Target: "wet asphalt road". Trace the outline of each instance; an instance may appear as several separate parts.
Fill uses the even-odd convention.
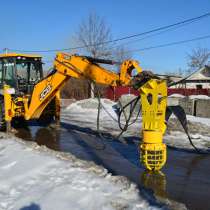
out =
[[[183,150],[179,150],[172,148],[168,148],[168,155],[167,162],[161,173],[152,174],[145,172],[139,162],[138,146],[138,139],[134,137],[126,138],[126,144],[115,140],[110,136],[106,136],[106,139],[102,140],[96,137],[96,132],[88,128],[84,128],[74,125],[62,123],[60,129],[51,129],[34,125],[28,126],[30,127],[18,129],[16,136],[31,141],[35,141],[40,145],[45,145],[53,150],[69,152],[81,159],[94,161],[96,164],[101,165],[109,170],[112,174],[125,176],[139,186],[149,190],[156,196],[164,198],[168,198],[185,204],[189,209],[198,210],[205,210],[210,209],[210,155],[199,155],[195,153]]]

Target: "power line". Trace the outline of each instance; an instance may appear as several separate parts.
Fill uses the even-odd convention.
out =
[[[154,46],[146,47],[144,48],[129,50],[125,52],[137,52],[149,50],[154,49],[166,47],[176,45],[178,45],[190,42],[201,40],[210,38],[210,35],[205,35],[207,36],[198,37],[191,39],[184,40],[173,42],[168,43]],[[53,62],[53,60],[45,60],[42,62],[47,63]]]
[[[110,48],[112,49],[118,47],[119,47],[132,43],[138,42],[146,39],[149,38],[159,35],[163,33],[170,32],[168,31],[176,30],[176,29],[190,24],[197,21],[194,21],[196,20],[189,22],[188,22],[184,24],[176,26],[177,27],[166,29],[168,30],[164,30],[154,34],[148,35],[142,38],[128,41],[129,42],[121,43],[123,44]]]
[[[183,44],[188,42],[192,42],[194,41],[206,39],[210,38],[210,35],[205,35],[207,36],[198,37],[191,39],[184,40],[168,43],[159,45],[147,47],[144,48],[129,50],[125,52],[136,52],[149,50],[153,49],[166,47],[176,45]]]
[[[168,25],[157,28],[144,32],[127,36],[111,40],[103,42],[90,45],[82,46],[78,46],[69,48],[57,49],[39,50],[27,50],[11,49],[7,49],[11,51],[34,53],[44,53],[60,51],[66,51],[78,49],[82,49],[88,47],[101,45],[124,40],[145,35],[159,31],[160,31],[174,27],[183,25],[187,23],[191,23],[199,20],[210,16],[210,12],[207,13],[193,18],[188,19]]]

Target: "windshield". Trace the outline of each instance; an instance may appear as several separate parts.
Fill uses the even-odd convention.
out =
[[[34,84],[41,79],[41,62],[37,60],[29,59],[19,58],[16,60],[17,78],[17,79],[22,81],[24,83]]]

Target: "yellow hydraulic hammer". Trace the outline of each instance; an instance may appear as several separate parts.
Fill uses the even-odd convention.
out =
[[[140,154],[140,158],[143,165],[149,170],[155,170],[153,171],[159,170],[163,167],[166,161],[166,146],[163,142],[163,135],[166,129],[165,120],[165,116],[167,101],[167,89],[166,82],[162,80],[152,79],[146,83],[139,89],[141,97],[142,109],[142,134],[143,140],[140,146],[141,153]]]

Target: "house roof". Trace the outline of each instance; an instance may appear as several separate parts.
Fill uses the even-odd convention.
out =
[[[210,70],[210,66],[208,65],[207,65],[203,67],[198,70],[197,70],[193,72],[187,76],[183,78],[178,81],[171,84],[170,86],[173,86],[180,83],[189,83],[197,81],[200,82],[205,81],[206,83],[206,81],[210,82]],[[205,68],[208,72],[209,71],[208,75],[209,74],[208,76],[207,76],[202,73],[203,70],[204,72]]]
[[[210,66],[206,65],[205,66],[201,68],[196,71],[193,72],[184,78],[184,80],[203,80],[210,79],[210,71]],[[207,71],[208,75],[207,73],[206,75],[202,73],[205,69],[206,70],[209,71],[209,74]]]

